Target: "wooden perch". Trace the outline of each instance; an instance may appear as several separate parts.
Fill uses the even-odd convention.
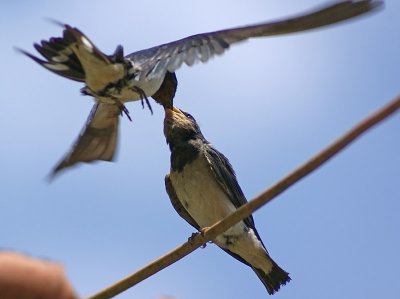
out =
[[[119,294],[163,269],[181,259],[207,242],[212,240],[238,222],[247,217],[255,211],[272,200],[278,195],[315,170],[375,125],[382,121],[395,112],[400,109],[400,95],[391,102],[362,121],[333,143],[302,165],[268,189],[246,204],[242,206],[233,213],[212,226],[206,229],[200,234],[195,235],[190,241],[183,244],[129,276],[94,295],[87,299],[104,299],[113,297]]]

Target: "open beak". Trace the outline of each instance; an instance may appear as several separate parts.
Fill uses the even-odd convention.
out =
[[[187,119],[186,115],[178,108],[176,108],[175,106],[171,108],[165,108],[165,114],[166,118],[167,118],[174,119],[172,118],[179,119]]]

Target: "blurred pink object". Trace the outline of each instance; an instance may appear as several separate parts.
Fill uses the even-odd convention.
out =
[[[4,251],[0,253],[0,299],[32,299],[36,298],[45,299],[76,299],[71,285],[66,279],[62,266],[53,262],[35,259],[31,257],[16,253]]]

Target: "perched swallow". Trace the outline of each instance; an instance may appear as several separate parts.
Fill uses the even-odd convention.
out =
[[[194,118],[187,113],[174,107],[165,109],[164,133],[171,152],[171,167],[170,172],[165,178],[166,189],[173,206],[180,216],[198,230],[212,225],[232,213],[239,207],[247,202],[245,197],[237,181],[234,170],[226,157],[212,146],[204,137]],[[280,285],[284,285],[291,280],[288,274],[275,263],[269,255],[255,227],[254,218],[250,216],[217,237],[213,242],[229,254],[253,269],[266,288],[269,294],[279,291]]]
[[[184,63],[190,66],[199,61],[204,63],[214,56],[221,54],[233,44],[255,37],[262,37],[286,34],[313,29],[343,21],[373,11],[382,6],[383,1],[373,0],[347,0],[337,2],[312,12],[284,20],[194,35],[179,40],[136,52],[125,56],[122,46],[118,46],[112,55],[107,55],[102,52],[79,30],[68,25],[64,25],[63,37],[54,37],[33,46],[44,57],[44,61],[25,51],[20,50],[25,54],[47,69],[59,75],[85,84],[81,91],[85,95],[94,96],[95,103],[85,127],[72,149],[54,169],[53,174],[65,168],[80,162],[91,162],[97,160],[104,160],[109,161],[113,159],[116,145],[118,129],[118,116],[123,112],[130,118],[124,103],[139,100],[151,107],[147,97],[152,97],[159,92],[162,85],[166,80],[177,83],[174,72]]]

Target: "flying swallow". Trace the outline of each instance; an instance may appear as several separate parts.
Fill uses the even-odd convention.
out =
[[[230,214],[247,202],[245,197],[237,181],[234,170],[226,157],[212,146],[204,137],[194,118],[189,114],[179,109],[165,107],[164,133],[171,152],[171,167],[170,172],[165,178],[166,189],[174,208],[181,217],[198,230],[212,225]],[[252,268],[267,289],[268,293],[272,294],[280,289],[280,286],[285,284],[291,280],[288,273],[281,269],[268,253],[265,246],[256,229],[253,217],[249,216],[217,237],[214,242],[227,253]]]
[[[272,36],[293,33],[322,27],[352,18],[373,11],[382,6],[383,2],[376,0],[346,0],[336,2],[311,12],[282,20],[194,35],[175,41],[140,51],[124,56],[123,46],[118,46],[112,55],[107,55],[100,51],[79,29],[63,24],[63,37],[52,37],[48,41],[44,40],[39,44],[34,44],[35,49],[43,56],[44,60],[33,55],[23,50],[19,50],[47,69],[59,75],[85,84],[81,90],[82,94],[93,96],[95,100],[95,104],[83,130],[71,150],[53,170],[53,175],[63,169],[71,166],[79,162],[92,162],[98,160],[112,161],[118,137],[118,119],[120,114],[124,113],[130,118],[128,111],[124,106],[125,102],[141,100],[151,109],[148,97],[154,97],[163,87],[163,82],[168,81],[176,84],[175,72],[184,63],[190,66],[197,62],[208,62],[213,56],[222,54],[233,44],[244,41],[250,38]]]

